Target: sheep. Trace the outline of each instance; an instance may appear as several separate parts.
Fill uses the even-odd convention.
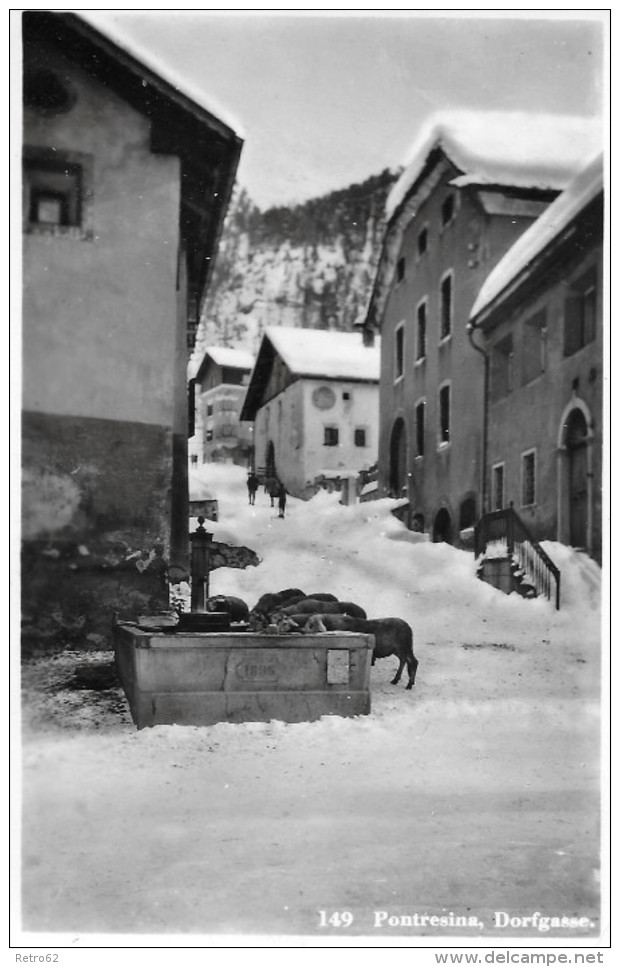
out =
[[[279,592],[271,593],[267,593],[261,596],[252,610],[253,613],[269,614],[280,605],[284,604],[285,601],[305,597],[304,592],[299,589],[291,588]]]
[[[299,614],[283,615],[277,618],[275,622],[278,634],[301,633],[310,616],[307,614]]]
[[[367,617],[365,611],[359,606],[352,602],[328,602],[307,598],[285,607],[279,607],[276,611],[272,613],[273,617],[281,615],[302,614],[343,614],[362,619]]]
[[[231,622],[249,622],[249,610],[248,606],[242,599],[235,597],[223,595],[218,595],[207,598],[206,607],[207,612],[227,612],[230,616]]]
[[[375,643],[372,659],[373,666],[376,659],[396,655],[399,660],[399,666],[395,676],[390,683],[398,685],[405,665],[408,671],[408,682],[406,689],[412,689],[416,676],[418,661],[413,652],[413,631],[404,620],[393,617],[365,620],[361,620],[351,616],[327,614],[311,614],[303,629],[303,634],[322,633],[330,631],[348,631],[375,635]]]

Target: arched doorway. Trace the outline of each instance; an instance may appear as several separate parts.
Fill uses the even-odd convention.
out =
[[[433,542],[441,542],[452,543],[452,523],[450,515],[446,508],[441,508],[436,515],[433,527]]]
[[[574,547],[586,548],[588,543],[588,428],[583,412],[579,409],[575,409],[570,414],[566,423],[565,441],[568,458],[568,496],[569,542]]]
[[[460,505],[459,526],[460,531],[473,527],[476,521],[476,499],[474,495],[469,495],[464,498]]]
[[[390,446],[390,465],[389,486],[391,494],[396,497],[407,496],[407,453],[405,424],[403,418],[398,418],[395,422],[392,431]]]

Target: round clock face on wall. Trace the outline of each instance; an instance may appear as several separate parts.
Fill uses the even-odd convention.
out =
[[[335,394],[331,387],[324,386],[316,388],[312,395],[312,403],[318,408],[324,410],[332,408],[335,404],[336,400]]]

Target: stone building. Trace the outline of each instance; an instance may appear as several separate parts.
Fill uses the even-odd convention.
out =
[[[255,358],[247,351],[225,347],[207,348],[193,381],[193,388],[195,421],[194,432],[189,441],[190,465],[200,465],[205,462],[231,462],[245,466],[249,465],[252,447],[252,427],[240,421],[240,415]]]
[[[376,461],[378,438],[378,414],[379,346],[365,347],[359,333],[276,327],[265,330],[242,410],[241,419],[254,422],[254,464],[257,470],[268,477],[276,476],[293,496],[306,497],[314,493],[317,479],[343,478],[368,468]]]
[[[187,360],[233,182],[242,143],[233,129],[186,92],[180,79],[163,74],[75,14],[30,11],[22,14],[23,62],[23,440],[23,599],[30,636],[54,637],[50,613],[66,626],[80,621],[84,633],[108,630],[113,611],[125,616],[167,599],[165,573],[169,562],[184,568],[188,554],[187,433]]]
[[[512,504],[536,540],[548,539],[581,548],[601,562],[603,419],[603,238],[604,188],[602,156],[596,157],[503,257],[485,282],[472,309],[471,325],[476,343],[483,349],[488,370],[487,432],[484,444],[484,488],[488,510],[499,510]]]
[[[598,126],[583,119],[496,113],[453,112],[435,117],[421,133],[413,149],[412,158],[387,200],[387,227],[364,330],[367,342],[379,331],[382,338],[380,404],[379,477],[378,496],[388,494],[409,500],[408,525],[429,532],[433,539],[459,543],[461,531],[469,530],[481,512],[482,428],[484,368],[482,355],[469,344],[468,325],[470,310],[490,270],[531,223],[546,209],[583,163],[600,145]]]

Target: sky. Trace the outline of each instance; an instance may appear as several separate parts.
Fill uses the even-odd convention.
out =
[[[245,139],[237,178],[260,208],[301,201],[366,179],[386,168],[395,169],[404,164],[419,127],[430,114],[445,109],[527,110],[592,116],[603,113],[605,96],[605,11],[549,11],[473,12],[363,11],[219,11],[99,10],[79,12],[138,54],[142,50],[154,64],[180,78],[205,99],[206,104]]]

